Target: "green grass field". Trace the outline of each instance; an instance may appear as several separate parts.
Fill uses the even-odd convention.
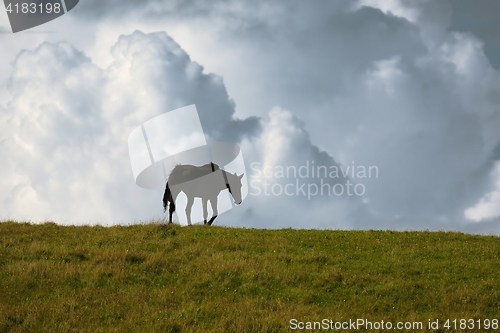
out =
[[[0,224],[0,332],[289,332],[291,318],[303,322],[327,319],[340,322],[365,318],[373,322],[424,322],[424,330],[389,330],[393,332],[408,331],[463,332],[494,332],[500,329],[478,329],[477,325],[487,319],[500,319],[500,239],[495,236],[482,236],[443,232],[341,231],[307,230],[267,230],[196,226],[186,227],[153,223],[123,227],[59,226],[53,223],[39,224],[4,222]],[[442,327],[447,318],[452,319],[474,319],[475,329],[462,330]],[[439,319],[439,330],[426,330],[429,319]]]

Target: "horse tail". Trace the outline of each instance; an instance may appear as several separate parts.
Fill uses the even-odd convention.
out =
[[[173,206],[173,203],[174,205],[171,192],[167,181],[166,187],[163,198],[163,202],[164,212],[166,211],[167,207],[169,200]]]

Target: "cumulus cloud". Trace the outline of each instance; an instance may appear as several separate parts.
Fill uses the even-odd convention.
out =
[[[263,111],[272,101],[285,107],[305,121],[305,129],[311,133],[311,140],[344,165],[354,162],[364,165],[378,165],[381,178],[367,180],[370,190],[366,196],[372,217],[354,222],[356,227],[454,229],[474,230],[464,218],[464,212],[486,194],[496,190],[489,177],[496,159],[493,154],[500,141],[499,130],[500,110],[498,100],[499,75],[483,52],[483,42],[471,33],[448,31],[453,9],[447,2],[385,1],[383,8],[359,7],[356,11],[347,5],[320,5],[304,8],[293,2],[283,8],[292,9],[270,23],[262,22],[257,30],[244,25],[240,30],[226,33],[246,37],[237,45],[242,45],[247,75],[260,86],[245,86],[257,95],[266,97],[250,103]],[[488,198],[491,213],[499,204]],[[476,226],[482,232],[486,229]]]
[[[234,122],[239,128],[238,133],[231,133],[233,140],[258,132],[259,123],[254,119],[233,119],[234,104],[228,97],[222,79],[212,74],[205,74],[201,66],[191,61],[188,55],[166,33],[146,34],[137,31],[131,35],[121,37],[112,49],[113,63],[106,69],[99,68],[83,53],[68,43],[44,43],[32,51],[24,51],[17,56],[8,85],[9,99],[2,103],[0,127],[2,162],[1,199],[3,218],[42,220],[53,220],[63,223],[125,223],[158,216],[161,211],[161,193],[139,189],[135,186],[131,172],[127,144],[128,135],[133,129],[152,117],[181,106],[196,104],[210,139],[224,139],[224,129]]]
[[[356,221],[358,227],[462,228],[465,223],[463,212],[494,188],[488,178],[494,163],[492,154],[500,139],[497,129],[499,124],[498,92],[499,76],[483,52],[483,43],[472,34],[448,31],[453,9],[448,3],[401,1],[384,2],[384,8],[374,2],[355,8],[345,2],[304,7],[294,1],[280,4],[264,13],[255,15],[258,9],[233,13],[244,22],[219,34],[238,52],[239,65],[236,72],[222,72],[227,81],[239,88],[234,90],[259,98],[246,98],[237,92],[235,97],[242,109],[247,107],[263,114],[274,105],[281,105],[304,120],[304,130],[310,133],[312,142],[344,165],[354,162],[364,165],[378,165],[382,178],[367,180],[370,190],[366,197],[370,204],[370,211],[384,222],[380,224],[376,219]],[[280,12],[273,20],[266,20],[266,14]],[[247,78],[243,84],[235,76]]]
[[[192,103],[197,105],[211,140],[243,141],[245,161],[264,164],[301,166],[307,159],[326,166],[377,165],[380,177],[362,180],[367,190],[363,198],[318,198],[306,201],[282,196],[276,198],[249,196],[247,209],[234,210],[221,220],[228,224],[249,222],[259,226],[305,226],[301,214],[315,221],[310,227],[345,225],[354,228],[458,229],[481,232],[493,231],[498,205],[495,198],[498,189],[494,176],[500,144],[500,79],[491,56],[492,38],[469,17],[462,1],[415,1],[411,0],[314,2],[284,1],[250,3],[228,2],[175,1],[166,3],[151,0],[140,4],[87,1],[74,14],[82,23],[110,19],[118,32],[133,16],[144,25],[165,24],[190,56],[165,35],[133,35],[121,37],[112,50],[110,65],[100,68],[83,55],[79,67],[86,63],[85,73],[96,73],[84,79],[91,99],[84,98],[78,103],[97,103],[98,122],[106,124],[106,131],[95,125],[89,136],[107,145],[141,122],[159,113]],[[14,184],[27,183],[26,172],[18,172],[6,189],[36,199],[37,190],[13,189]],[[4,105],[4,114],[11,114],[16,103],[34,103],[20,96],[30,92],[18,88],[20,94]],[[192,58],[196,59],[224,78],[206,73]],[[21,83],[12,77],[10,89],[12,96]],[[36,147],[19,139],[18,146],[27,151]],[[2,167],[21,170],[16,161]],[[285,180],[275,176],[270,182],[283,185]],[[106,48],[109,44],[93,45],[94,49]],[[7,160],[15,155],[3,150]],[[147,197],[143,212],[149,209]],[[246,116],[235,120],[235,114]],[[41,202],[37,209],[45,211]],[[34,76],[38,72],[30,65]],[[27,76],[26,82],[36,81]]]
[[[303,122],[287,110],[275,106],[265,119],[261,135],[257,139],[243,141],[242,146],[248,164],[249,194],[246,204],[247,208],[232,211],[222,218],[230,225],[276,228],[293,226],[299,228],[353,228],[353,221],[366,219],[370,216],[362,199],[362,195],[366,190],[363,184],[364,178],[356,179],[356,172],[351,179],[354,166],[350,165],[344,167],[337,163],[330,155],[313,144]]]
[[[495,189],[487,194],[479,200],[479,202],[465,210],[464,214],[466,218],[478,222],[482,221],[482,220],[495,218],[500,216],[500,162],[496,162],[495,167],[492,173],[491,178],[495,185]]]
[[[449,31],[453,31],[473,34],[484,43],[484,53],[488,58],[492,66],[498,70],[500,67],[500,42],[497,36],[497,32],[500,28],[500,23],[496,14],[500,11],[500,2],[493,0],[483,0],[479,2],[472,2],[465,0],[455,0],[453,1],[442,2],[430,1],[426,2],[427,7],[425,18],[433,17],[436,23],[440,21],[445,24],[445,28]],[[439,12],[434,11],[430,6],[447,6],[446,17],[443,21],[443,11]],[[407,5],[422,8],[422,4],[416,1],[406,0],[402,2]]]

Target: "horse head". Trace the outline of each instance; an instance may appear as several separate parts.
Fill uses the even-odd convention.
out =
[[[241,178],[242,179],[244,175],[244,174],[239,175],[235,174],[237,173],[231,174],[228,173],[229,177],[228,176],[229,187],[228,185],[229,190],[233,197],[235,204],[241,204],[242,200],[241,190],[242,186]]]

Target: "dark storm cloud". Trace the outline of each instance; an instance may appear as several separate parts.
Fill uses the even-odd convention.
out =
[[[87,1],[81,1],[78,6],[78,10],[73,14],[88,20],[115,19],[131,16],[144,16],[144,19],[165,19],[165,17],[180,18],[199,16],[203,16],[222,8],[225,2],[221,1],[212,1],[208,2],[204,1],[182,0],[170,0],[166,1],[158,0],[139,1],[129,0],[113,0],[107,1],[89,0]]]

